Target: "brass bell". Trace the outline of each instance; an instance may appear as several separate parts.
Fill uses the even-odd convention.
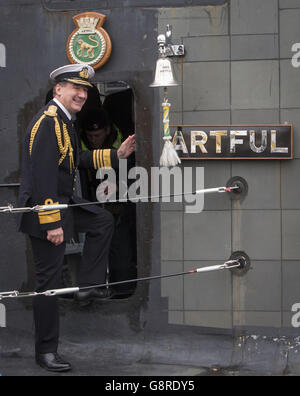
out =
[[[173,66],[171,60],[165,57],[163,57],[157,60],[156,66],[155,77],[154,82],[149,86],[152,87],[166,87],[177,86],[179,85],[174,76]]]

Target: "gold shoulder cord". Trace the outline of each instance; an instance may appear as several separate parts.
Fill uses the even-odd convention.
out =
[[[65,146],[62,145],[61,138],[61,133],[59,125],[57,118],[55,120],[57,126],[56,129],[56,133],[59,147],[61,155],[62,155],[59,162],[59,166],[62,163],[66,156],[68,151],[69,151],[70,171],[71,174],[74,168],[75,168],[74,163],[73,149],[70,137],[67,128],[66,124],[63,122],[63,134],[64,138]]]
[[[69,150],[70,168],[70,173],[72,173],[74,168],[75,168],[74,163],[73,149],[70,137],[66,125],[63,121],[63,128],[64,146],[62,143],[61,133],[61,129],[57,117],[57,107],[52,105],[48,109],[36,123],[32,129],[30,139],[30,143],[29,150],[31,156],[34,139],[42,122],[47,115],[53,118],[55,123],[55,132],[61,157],[60,157],[58,165],[60,166],[64,160]]]
[[[32,153],[32,151],[33,143],[36,135],[40,126],[41,122],[43,121],[46,116],[44,114],[36,123],[32,129],[30,139],[29,147],[30,157]]]

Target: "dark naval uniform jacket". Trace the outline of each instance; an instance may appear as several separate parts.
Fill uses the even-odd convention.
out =
[[[26,133],[23,151],[21,183],[19,198],[19,207],[32,207],[37,205],[83,203],[88,202],[74,195],[77,170],[80,167],[98,169],[104,167],[117,168],[119,163],[116,150],[104,150],[82,151],[73,123],[55,101],[50,101],[31,121]],[[73,220],[72,209],[56,210],[25,213],[19,216],[19,230],[32,236],[39,238],[46,239],[48,230],[63,228],[66,242],[73,237]],[[84,210],[95,213],[101,210],[97,205],[83,206]]]

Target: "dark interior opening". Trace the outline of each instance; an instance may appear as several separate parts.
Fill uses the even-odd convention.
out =
[[[82,149],[117,149],[124,140],[135,132],[135,106],[133,90],[126,82],[116,81],[112,82],[102,82],[96,83],[89,93],[88,99],[81,112],[77,114],[77,127],[81,141]],[[100,205],[106,210],[111,212],[115,220],[115,231],[111,245],[109,269],[107,267],[107,278],[106,283],[116,282],[137,278],[137,247],[136,224],[136,204],[131,202],[124,203],[105,203]],[[77,284],[77,272],[80,264],[84,241],[84,234],[78,234],[71,242],[67,244],[63,274],[63,287],[73,286]],[[96,191],[100,181],[96,179],[96,170],[79,170],[80,182],[77,186],[77,192],[90,201],[97,201]],[[87,124],[101,123],[101,118],[105,118],[103,125],[104,129],[109,123],[109,132],[104,142],[101,143],[101,147],[96,147],[95,142],[88,139],[86,131]],[[134,292],[136,287],[135,283],[126,284],[112,287],[112,299],[121,299],[130,297]],[[133,153],[127,161],[128,170],[135,165],[135,156]],[[117,188],[118,186],[118,171],[117,173]],[[118,198],[118,190],[116,197]]]

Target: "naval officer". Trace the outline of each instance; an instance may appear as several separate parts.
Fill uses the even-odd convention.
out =
[[[102,167],[117,168],[119,160],[127,158],[135,149],[135,135],[130,136],[118,150],[108,149],[104,150],[82,151],[73,123],[75,116],[82,108],[88,97],[88,91],[95,73],[91,66],[75,64],[64,66],[52,72],[50,76],[54,86],[53,93],[54,98],[33,118],[27,130],[23,151],[21,183],[19,201],[20,207],[40,205],[83,203],[84,201],[74,195],[77,169],[80,167],[97,169]],[[41,292],[61,287],[61,274],[66,243],[73,237],[73,231],[86,232],[86,237],[78,280],[79,286],[93,285],[104,283],[110,245],[114,227],[113,218],[111,214],[98,206],[91,205],[80,208],[70,208],[64,211],[54,210],[43,212],[21,214],[19,221],[19,230],[29,235],[35,263],[36,281],[36,291]],[[57,352],[59,339],[59,317],[57,297],[38,296],[34,298],[33,306],[35,323],[35,340],[36,362],[45,369],[58,372],[71,370],[71,365],[60,357]],[[78,295],[78,299],[103,297],[104,291],[96,288]]]

